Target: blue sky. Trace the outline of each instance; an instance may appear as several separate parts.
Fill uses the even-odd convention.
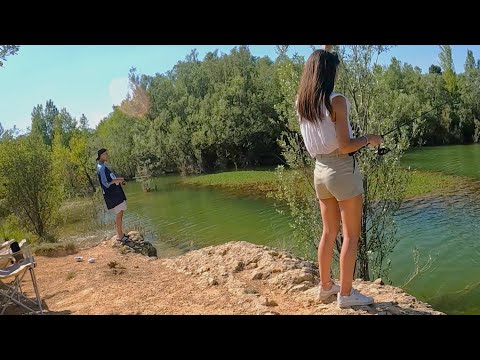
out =
[[[105,46],[97,45],[85,46],[57,45],[49,46],[39,45],[33,46],[21,46],[19,53],[15,56],[9,57],[0,70],[0,122],[4,128],[11,128],[15,125],[23,130],[30,126],[30,117],[33,107],[38,104],[44,104],[48,99],[52,99],[58,108],[66,107],[69,112],[78,119],[83,113],[87,116],[90,126],[94,126],[111,111],[114,104],[119,104],[126,94],[128,85],[127,75],[130,68],[135,66],[139,73],[152,75],[170,70],[179,60],[183,60],[192,48],[197,48],[201,59],[209,51],[217,49],[227,54],[234,45],[178,45],[144,46],[137,45]],[[394,48],[379,60],[386,65],[393,56],[404,62],[420,67],[425,73],[431,64],[438,64],[439,47],[435,45],[402,45]],[[480,58],[480,45],[452,45],[453,59],[457,72],[462,72],[468,48],[472,50],[476,59]],[[268,56],[273,59],[276,55],[274,45],[251,45],[250,50],[256,56]],[[308,56],[312,50],[306,45],[293,45],[290,52]]]

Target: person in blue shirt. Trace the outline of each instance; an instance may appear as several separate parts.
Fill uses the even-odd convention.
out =
[[[125,182],[124,178],[117,178],[109,168],[105,164],[108,160],[108,154],[107,149],[101,148],[98,152],[97,160],[98,162],[96,170],[103,194],[106,205],[109,210],[113,210],[116,215],[116,221],[117,241],[124,243],[129,239],[128,236],[123,233],[122,223],[123,217],[123,212],[127,209],[126,202],[126,197],[122,187]]]

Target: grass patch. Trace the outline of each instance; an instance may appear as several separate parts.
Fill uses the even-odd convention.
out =
[[[31,249],[34,254],[37,255],[51,257],[55,257],[69,255],[76,253],[76,249],[75,244],[70,242],[64,243],[58,242],[60,243],[50,243],[44,242],[42,243],[35,243],[31,245]]]
[[[0,220],[0,243],[13,239],[19,241],[23,239],[31,240],[36,237],[23,228],[20,224],[18,219],[15,215],[11,214],[5,218]]]
[[[416,170],[411,172],[411,180],[407,186],[406,195],[407,198],[412,198],[429,195],[436,195],[442,193],[450,192],[456,189],[460,183],[468,182],[469,179],[457,176],[449,175],[437,172],[429,172]]]
[[[97,219],[98,212],[101,211],[103,204],[96,196],[73,199],[65,201],[60,208],[61,218],[57,229],[59,238],[64,238],[70,236],[74,236],[80,233],[89,233],[93,230],[97,230],[101,227]]]
[[[264,195],[271,191],[276,192],[276,175],[274,171],[234,171],[228,172],[188,177],[182,180],[182,183],[189,185],[213,187],[239,191],[254,194]],[[448,192],[453,190],[458,186],[460,182],[466,182],[468,179],[436,172],[415,171],[411,171],[411,180],[407,187],[406,198],[412,198],[429,195],[433,195]]]
[[[181,180],[183,183],[188,185],[203,186],[221,188],[232,190],[236,190],[253,194],[259,194],[263,195],[271,191],[275,191],[276,187],[275,182],[276,176],[274,171],[267,171],[262,170],[258,171],[238,171],[187,177]]]

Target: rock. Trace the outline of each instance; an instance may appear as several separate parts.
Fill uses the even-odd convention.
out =
[[[379,285],[385,285],[382,279],[380,278],[376,279],[373,283]]]
[[[288,289],[292,287],[292,285],[297,285],[306,282],[310,284],[309,288],[310,287],[314,286],[315,279],[313,275],[305,272],[305,271],[299,269],[295,269],[281,273],[274,277],[269,280],[269,284],[275,285],[281,288],[286,288]]]
[[[280,315],[280,313],[272,311],[266,311],[268,312],[264,312],[263,315]]]
[[[135,242],[142,242],[144,241],[144,237],[137,231],[131,231],[126,235],[130,238],[129,239]]]
[[[382,286],[383,281],[378,278],[376,282],[364,281],[359,279],[354,282],[354,287],[361,290],[365,295],[374,296],[376,301],[375,306],[357,308],[353,310],[336,310],[336,304],[325,304],[319,307],[317,297],[319,278],[315,264],[295,256],[289,256],[287,252],[243,242],[231,242],[227,244],[189,251],[181,256],[165,259],[160,258],[161,263],[178,272],[186,272],[189,276],[198,277],[205,287],[213,286],[215,279],[220,289],[230,294],[225,295],[224,305],[218,307],[236,314],[239,312],[265,314],[270,309],[277,309],[281,308],[273,298],[278,297],[278,303],[282,302],[281,295],[298,303],[298,311],[290,309],[296,313],[331,314],[337,313],[361,315],[368,314],[376,314],[387,315],[404,313],[409,314],[434,314],[425,304],[419,301],[415,302],[414,298],[395,287],[386,284]],[[133,255],[128,255],[133,270],[134,260]],[[242,305],[235,310],[237,302]],[[193,272],[200,272],[200,276]]]
[[[298,284],[306,282],[313,282],[314,278],[312,274],[306,273],[304,273],[297,276],[293,279],[293,283],[296,284]]]
[[[157,252],[156,248],[150,243],[148,242],[143,242],[141,246],[139,247],[141,247],[140,251],[134,251],[136,252],[140,252],[140,253],[149,257],[157,257]]]
[[[304,293],[314,297],[317,298],[319,293],[319,288],[315,286],[309,289],[304,291]]]
[[[251,280],[259,280],[263,279],[264,274],[263,273],[259,271],[255,271],[255,273],[254,271],[251,277]]]
[[[218,285],[218,281],[214,278],[210,277],[209,279],[208,277],[208,284],[211,286]]]
[[[234,272],[241,272],[244,268],[245,265],[244,265],[243,261],[238,261],[234,268]]]
[[[84,261],[83,260],[83,257],[81,256],[78,256],[74,257],[75,261],[80,262]]]
[[[116,236],[112,237],[111,242],[113,247],[119,247],[122,254],[129,253],[139,253],[146,256],[153,257],[157,257],[157,251],[155,247],[149,242],[145,242],[143,236],[139,233],[135,231],[128,232],[129,239],[122,244],[121,242],[116,240]]]
[[[89,258],[88,261],[90,263],[95,263],[96,261],[96,259],[92,257],[93,258]]]
[[[207,272],[210,270],[210,267],[206,266],[206,267],[204,266],[202,267],[198,270],[198,273],[202,273]]]
[[[305,291],[309,289],[314,285],[308,282],[304,282],[304,283],[299,284],[292,287],[287,291],[290,292],[301,292]]]
[[[387,311],[392,314],[395,315],[403,315],[404,313],[401,309],[395,306],[391,306],[387,308]]]

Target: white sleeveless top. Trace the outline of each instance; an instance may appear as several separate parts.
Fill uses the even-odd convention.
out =
[[[324,105],[322,111],[323,119],[318,121],[312,122],[300,117],[297,112],[299,119],[301,133],[308,152],[314,159],[316,155],[327,154],[331,153],[339,148],[338,142],[336,136],[336,126],[331,117],[326,107]],[[341,96],[346,99],[347,107],[347,118],[349,134],[352,139],[352,128],[349,120],[350,104],[348,100],[344,95],[336,93],[331,93],[330,100],[337,96]]]

